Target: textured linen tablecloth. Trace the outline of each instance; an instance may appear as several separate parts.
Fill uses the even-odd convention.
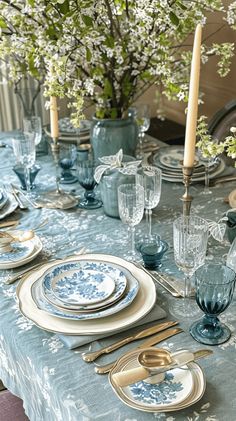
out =
[[[200,361],[206,377],[207,385],[203,398],[195,405],[179,412],[157,414],[143,412],[130,408],[121,402],[110,387],[107,377],[94,374],[94,364],[87,364],[82,361],[80,353],[89,349],[97,349],[125,336],[124,333],[85,345],[76,350],[69,350],[56,335],[42,330],[20,314],[16,299],[16,284],[5,286],[3,280],[16,271],[1,271],[0,278],[0,377],[8,389],[23,399],[25,411],[31,421],[149,421],[153,420],[166,421],[184,420],[189,421],[234,421],[236,417],[236,338],[235,334],[236,322],[236,305],[235,300],[221,317],[233,332],[230,340],[223,345],[212,347],[214,355]],[[39,262],[42,255],[50,257],[61,257],[75,252],[85,245],[92,252],[110,253],[123,257],[128,250],[127,227],[122,224],[120,220],[107,217],[102,208],[93,211],[81,210],[77,208],[68,211],[41,209],[31,209],[27,211],[17,211],[12,217],[20,216],[21,226],[25,228],[32,227],[45,218],[49,218],[49,224],[40,230],[39,234],[43,244],[43,253],[37,258]],[[183,185],[164,182],[160,203],[154,211],[153,222],[153,232],[161,235],[170,245],[169,252],[164,256],[162,271],[181,278],[181,274],[176,267],[173,259],[172,224],[174,219],[181,214],[182,206],[180,199],[183,193]],[[202,217],[217,221],[229,207],[223,200],[235,186],[229,183],[214,188],[211,196],[200,195],[204,186],[194,184],[190,189],[194,197],[193,211]],[[193,340],[188,332],[191,320],[182,319],[179,324],[185,331],[160,345],[175,351],[182,348],[196,350],[205,347]],[[0,151],[0,179],[2,183],[18,182],[12,170],[14,159],[12,149],[3,147]],[[47,156],[38,160],[42,168],[36,180],[39,189],[49,188],[54,182],[54,174],[51,158]],[[223,259],[229,248],[229,244],[216,242],[212,237],[209,242],[207,259],[213,259],[215,255]],[[175,299],[157,285],[157,303],[168,312]],[[112,354],[100,358],[99,362],[106,363],[136,345],[131,344]],[[75,183],[68,188],[75,189],[82,195],[82,189]],[[136,230],[145,232],[145,219]],[[0,134],[0,141],[8,137],[4,134]]]

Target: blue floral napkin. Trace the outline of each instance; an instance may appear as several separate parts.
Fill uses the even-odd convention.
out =
[[[107,334],[91,335],[70,336],[62,335],[58,335],[61,341],[65,344],[67,348],[71,349],[76,348],[94,341],[97,340],[105,338],[114,335],[111,333],[105,333]],[[128,331],[128,334],[131,334],[130,329],[148,323],[162,319],[166,317],[166,313],[160,306],[156,304],[150,312],[144,317],[140,320],[135,323],[131,326],[127,327],[116,332],[117,333],[123,332],[124,331]]]

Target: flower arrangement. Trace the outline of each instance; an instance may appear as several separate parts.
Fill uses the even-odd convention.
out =
[[[198,22],[205,26],[207,20],[206,16],[216,11],[221,13],[223,21],[227,21],[232,28],[236,30],[236,2],[234,1],[225,9],[221,0],[80,0],[0,0],[0,59],[7,61],[9,79],[16,82],[23,74],[28,73],[38,79],[44,76],[45,95],[70,98],[70,106],[74,108],[73,124],[78,126],[84,107],[90,103],[95,104],[97,118],[120,118],[126,115],[129,107],[142,93],[155,83],[160,86],[167,97],[187,101],[188,97],[188,82],[191,59],[192,43],[186,41],[189,34],[193,32]],[[227,74],[234,47],[232,43],[206,45],[202,44],[202,63],[206,62],[211,55],[219,56],[218,71],[222,77]]]
[[[197,134],[199,139],[196,145],[201,151],[204,158],[216,157],[224,152],[230,157],[235,160],[236,158],[236,127],[231,127],[230,132],[232,133],[224,139],[219,142],[211,138],[213,137],[208,133],[207,116],[201,116],[198,121]]]

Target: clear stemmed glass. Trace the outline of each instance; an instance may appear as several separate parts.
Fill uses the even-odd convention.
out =
[[[162,175],[161,170],[156,167],[152,166],[144,166],[136,171],[136,184],[141,185],[144,189],[145,204],[144,204],[147,223],[149,220],[149,236],[151,239],[152,231],[152,209],[156,207],[160,201],[161,191]]]
[[[194,308],[193,301],[189,299],[192,293],[191,278],[195,270],[204,263],[207,249],[208,233],[208,225],[207,221],[197,216],[189,215],[191,216],[182,216],[176,219],[173,224],[173,232],[174,256],[176,265],[183,271],[185,276],[184,293],[184,298],[180,302],[173,306],[173,314],[184,316],[193,316],[198,313],[198,309]]]
[[[145,132],[149,129],[150,125],[150,108],[148,104],[137,104],[135,107],[135,113],[134,113],[139,129],[139,135],[138,152],[136,156],[138,158],[143,158],[143,143],[145,135]]]
[[[35,139],[33,133],[27,133],[29,132],[25,133],[20,133],[19,136],[13,139],[13,149],[16,159],[17,163],[21,164],[24,168],[24,175],[25,177],[27,194],[31,193],[30,192],[31,185],[30,180],[30,168],[34,165],[36,156],[35,147]]]
[[[135,250],[134,238],[135,232],[135,226],[141,222],[143,216],[144,208],[144,189],[142,186],[134,184],[123,184],[118,187],[118,200],[119,214],[122,222],[128,225],[131,235],[131,250],[127,256],[127,260],[133,261],[137,260],[137,256]],[[138,260],[141,258],[138,254]]]
[[[235,284],[236,274],[231,268],[221,263],[207,263],[197,269],[194,276],[196,291],[196,300],[199,307],[205,314],[201,319],[193,323],[190,329],[190,334],[199,342],[209,345],[217,345],[227,341],[231,335],[229,328],[220,322],[218,315],[225,311],[232,301]]]
[[[35,143],[36,147],[40,142],[42,137],[42,127],[41,118],[38,116],[31,116],[27,117],[24,117],[23,122],[23,131],[25,132],[34,133],[35,139]]]
[[[212,191],[210,190],[209,183],[210,179],[209,178],[209,173],[210,167],[211,167],[216,164],[218,158],[215,156],[204,158],[200,150],[198,150],[197,154],[199,158],[202,162],[204,166],[205,170],[205,186],[203,191],[202,194],[207,195],[212,194]]]
[[[97,183],[96,182],[94,178],[94,174],[96,166],[96,164],[91,160],[87,160],[85,161],[78,161],[78,180],[81,186],[85,189],[84,198],[83,200],[79,202],[79,206],[80,208],[89,209],[96,209],[101,207],[103,202],[95,197],[94,189]]]

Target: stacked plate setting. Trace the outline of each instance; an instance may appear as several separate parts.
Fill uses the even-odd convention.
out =
[[[162,179],[171,182],[182,182],[183,178],[181,162],[184,156],[184,147],[180,146],[167,146],[159,149],[157,153],[153,157],[153,164],[162,170]],[[203,160],[197,158],[197,163],[194,169],[192,177],[192,181],[194,182],[204,181],[205,177],[205,168]],[[218,158],[214,164],[209,167],[209,178],[211,179],[220,174],[224,171],[225,167],[225,163],[223,159]]]
[[[4,218],[14,212],[18,206],[18,204],[14,198],[12,194],[5,192],[5,190],[1,190],[0,188],[0,220]]]
[[[119,258],[109,255],[92,254],[90,255],[83,255],[68,259],[63,262],[51,263],[34,272],[26,281],[20,283],[17,290],[20,308],[23,314],[43,329],[59,333],[74,335],[85,334],[110,333],[130,325],[145,316],[154,306],[156,299],[155,285],[150,277],[134,265]]]
[[[147,381],[140,381],[125,387],[119,387],[113,379],[113,374],[139,367],[138,358],[140,351],[137,349],[126,354],[120,358],[110,373],[108,378],[113,389],[122,402],[133,408],[148,412],[168,412],[181,410],[194,404],[201,399],[205,391],[206,383],[204,374],[200,366],[194,362],[189,363],[185,366],[171,370],[166,372],[164,381],[152,384]]]
[[[75,128],[70,121],[70,117],[66,117],[59,120],[59,140],[63,141],[64,142],[73,143],[78,141],[78,139],[80,143],[84,143],[89,142],[90,136],[91,121],[89,120],[83,120],[80,122],[80,126],[79,128]],[[46,131],[47,135],[51,136],[50,127],[47,127],[45,131]]]

